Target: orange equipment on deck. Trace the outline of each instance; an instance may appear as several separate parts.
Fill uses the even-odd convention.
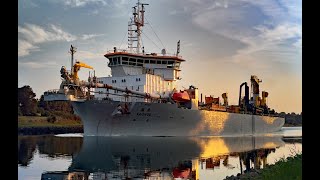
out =
[[[179,102],[185,102],[190,101],[190,97],[188,93],[186,92],[188,91],[179,91],[181,92],[177,92],[173,93],[172,98],[174,101]]]

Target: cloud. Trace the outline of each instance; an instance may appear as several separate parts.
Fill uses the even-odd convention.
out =
[[[265,26],[259,26],[254,28],[259,31],[258,36],[239,36],[238,40],[246,44],[247,46],[237,51],[237,53],[232,57],[235,62],[239,62],[241,63],[246,60],[250,63],[257,60],[257,55],[261,54],[265,54],[272,55],[273,57],[272,61],[285,62],[289,63],[291,58],[296,54],[297,54],[296,50],[299,50],[300,46],[296,46],[300,43],[301,45],[302,29],[300,25],[295,24],[283,23],[285,24],[280,24],[273,28],[269,28]],[[293,38],[296,41],[291,42]]]
[[[59,3],[61,3],[66,6],[73,8],[76,8],[83,7],[91,5],[106,6],[113,6],[117,8],[122,7],[127,4],[130,3],[128,0],[60,0]],[[54,1],[51,2],[58,2],[56,0]]]
[[[25,25],[23,26],[18,26],[18,56],[25,56],[30,54],[30,52],[34,51],[38,51],[41,49],[36,45],[42,43],[56,41],[65,41],[69,42],[73,41],[77,39],[77,37],[69,33],[62,30],[61,28],[51,24],[47,29],[44,28],[34,24],[25,23]]]
[[[58,41],[62,41],[71,42],[77,40],[87,40],[92,39],[96,37],[102,36],[105,34],[93,34],[73,35],[63,30],[62,28],[55,25],[51,24],[46,28],[33,24],[25,23],[24,26],[18,26],[18,56],[20,57],[29,55],[32,52],[36,51],[40,51],[40,49],[39,45],[44,43]]]
[[[52,28],[53,32],[51,35],[54,35],[55,37],[51,39],[56,40],[64,40],[68,42],[73,41],[77,39],[77,37],[69,33],[65,32],[60,28],[54,25],[51,25],[51,30]]]
[[[232,62],[242,64],[245,66],[259,67],[264,68],[268,67],[265,62],[261,62],[270,56],[273,61],[289,63],[296,61],[301,56],[297,53],[301,52],[302,30],[301,21],[298,20],[301,18],[301,1],[293,2],[266,0],[253,1],[251,0],[229,1],[214,1],[204,0],[202,4],[195,5],[195,0],[188,0],[190,9],[192,22],[197,26],[211,33],[219,35],[230,40],[237,41],[243,44],[242,47],[226,58]]]
[[[236,51],[236,54],[232,55],[230,59],[232,63],[236,63],[243,66],[247,68],[260,69],[266,69],[273,68],[274,64],[271,62],[284,63],[292,63],[297,64],[301,59],[301,49],[298,45],[301,39],[301,26],[296,24],[292,24],[284,23],[285,24],[280,24],[272,28],[264,26],[258,26],[254,28],[258,30],[258,36],[233,36],[233,38],[237,37],[236,38],[246,46]]]
[[[298,48],[301,49],[302,49],[302,38],[299,38],[293,45]]]
[[[34,0],[20,0],[19,3],[20,4],[22,8],[37,8],[40,6],[34,2],[32,1]]]
[[[105,34],[83,34],[81,37],[82,40],[86,40],[95,38],[96,37],[102,36]]]
[[[51,62],[19,62],[19,65],[25,67],[34,69],[45,68],[52,67],[56,67],[57,65],[57,63],[55,62],[49,61]]]
[[[104,54],[102,53],[93,53],[89,51],[77,51],[77,57],[81,57],[82,58],[78,60],[80,61],[90,59],[105,59],[104,56]]]
[[[66,5],[72,7],[81,7],[85,6],[89,4],[93,4],[104,5],[102,6],[107,5],[106,1],[102,0],[62,0],[64,1],[60,1]]]
[[[37,25],[25,23],[25,25],[24,27],[20,26],[18,26],[18,33],[20,33],[20,37],[23,39],[24,39],[30,43],[41,43],[51,41],[58,41],[63,40],[68,42],[76,40],[76,36],[72,35],[71,34],[64,31],[60,28],[56,26],[51,24],[50,27],[51,28],[46,29]]]
[[[24,40],[20,40],[19,38],[18,43],[18,56],[21,57],[19,56],[24,56],[29,55],[31,51],[38,51],[39,49],[40,48]]]

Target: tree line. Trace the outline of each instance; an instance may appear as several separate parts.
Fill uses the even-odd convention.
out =
[[[33,91],[31,87],[29,85],[25,85],[25,86],[18,88],[18,116],[48,116],[46,117],[55,116],[59,116],[68,119],[79,119],[79,117],[73,114],[74,112],[70,102],[68,101],[44,101],[44,97],[45,96],[41,95],[40,99],[35,99],[36,95]]]

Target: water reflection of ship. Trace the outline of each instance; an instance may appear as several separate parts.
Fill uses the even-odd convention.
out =
[[[199,138],[185,138],[173,137],[169,138],[155,137],[98,137],[84,137],[84,142],[80,152],[72,158],[72,163],[69,168],[69,172],[86,172],[89,177],[90,173],[96,179],[128,179],[132,178],[139,179],[148,179],[152,178],[169,179],[178,178],[199,179],[199,168],[204,169],[213,169],[218,168],[222,165],[228,167],[231,165],[228,163],[229,157],[239,157],[240,161],[244,163],[246,168],[251,168],[249,161],[262,163],[266,163],[266,156],[277,147],[284,145],[280,137],[251,137],[221,137]]]
[[[218,155],[213,157],[200,159],[200,161],[196,160],[188,160],[181,162],[175,167],[170,170],[170,168],[165,168],[157,170],[151,171],[146,172],[146,168],[139,176],[132,177],[135,179],[154,179],[152,178],[161,179],[173,179],[179,178],[183,179],[198,180],[199,178],[199,170],[197,165],[200,163],[201,169],[212,170],[216,168],[220,168],[220,162],[222,161],[223,166],[227,167],[231,166],[228,163],[229,157],[239,157],[241,170],[240,171],[241,174],[251,169],[260,169],[262,164],[264,168],[267,163],[267,157],[271,152],[275,152],[275,148],[268,148],[266,149],[261,149],[244,152],[236,153],[232,153],[232,155]],[[60,180],[88,180],[91,173],[92,173],[91,179],[96,180],[103,180],[110,179],[108,176],[112,175],[112,179],[129,179],[133,178],[129,176],[127,166],[127,161],[125,161],[124,166],[122,177],[120,172],[117,173],[113,172],[109,173],[107,172],[89,172],[76,170],[72,171],[59,171],[43,173],[41,179],[44,180],[53,179]],[[246,165],[245,166],[245,170],[242,169],[242,164]],[[133,169],[130,171],[134,171]]]
[[[262,149],[254,150],[247,152],[243,153],[239,153],[239,157],[240,161],[242,161],[245,166],[245,170],[243,172],[242,163],[239,164],[241,165],[240,168],[241,174],[250,170],[251,169],[260,169],[266,167],[267,163],[267,157],[271,152],[275,152],[276,149],[274,148],[269,148],[265,149]]]

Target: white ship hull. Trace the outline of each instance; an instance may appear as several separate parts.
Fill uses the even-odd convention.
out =
[[[76,114],[80,116],[84,126],[84,135],[87,136],[233,136],[259,134],[269,133],[279,131],[285,122],[284,118],[267,116],[223,112],[202,110],[197,110],[178,108],[176,104],[154,103],[137,102],[128,104],[130,114],[117,114],[117,106],[123,102],[112,101],[108,100],[90,100],[83,102],[72,102]]]

